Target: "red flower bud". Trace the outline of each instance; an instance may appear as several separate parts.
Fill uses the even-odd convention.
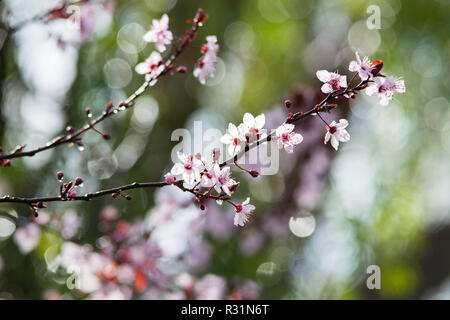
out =
[[[75,181],[75,186],[81,185],[84,181],[81,177],[77,177]]]
[[[372,62],[370,71],[374,77],[375,76],[381,71],[381,70],[383,66],[383,61],[379,60],[376,60]]]
[[[57,171],[57,178],[58,180],[62,180],[62,179],[64,176],[63,172],[59,171],[58,173]]]
[[[288,99],[284,101],[284,104],[287,109],[289,109],[292,105],[292,101]]]
[[[181,73],[186,73],[187,71],[187,67],[185,66],[181,66],[177,68],[176,71],[176,72]]]
[[[258,171],[254,170],[252,170],[249,172],[251,176],[255,178],[259,176],[260,175]]]

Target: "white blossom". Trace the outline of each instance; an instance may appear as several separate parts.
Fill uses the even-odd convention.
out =
[[[347,87],[347,83],[346,76],[343,76],[337,73],[326,71],[328,70],[320,70],[316,72],[317,79],[318,78],[321,82],[325,82],[324,83],[321,88],[322,92],[327,94],[332,92],[343,87]]]
[[[247,221],[248,221],[249,217],[255,209],[255,206],[250,204],[250,198],[248,198],[241,204],[237,204],[235,207],[234,225],[239,226],[244,226]]]
[[[371,96],[375,94],[378,94],[380,104],[383,106],[387,106],[392,98],[395,91],[403,94],[406,90],[405,85],[403,80],[399,79],[395,79],[393,76],[385,77],[378,76],[374,78],[374,84],[368,87],[365,91],[367,95]]]
[[[215,190],[219,193],[223,190],[223,192],[229,196],[231,196],[231,193],[230,188],[237,183],[235,180],[231,179],[230,174],[231,174],[230,169],[230,167],[226,167],[222,168],[217,164],[215,164],[214,167],[214,186]]]
[[[24,254],[26,254],[30,252],[38,245],[40,238],[41,233],[40,229],[37,224],[33,223],[29,223],[24,226],[17,229],[14,235],[14,240],[20,251]]]
[[[151,55],[145,61],[140,63],[135,67],[135,71],[140,74],[145,74],[146,76],[145,78],[147,82],[153,79],[154,79],[164,70],[165,66],[163,62],[163,60],[161,56],[158,52],[155,51],[151,53]]]
[[[206,84],[206,77],[213,76],[215,69],[215,64],[217,60],[217,54],[219,47],[217,44],[217,40],[216,36],[209,36],[205,39],[207,39],[207,43],[202,46],[201,53],[204,54],[203,58],[196,63],[196,67],[193,73],[194,77],[197,77],[201,84]]]
[[[200,181],[201,177],[199,167],[202,166],[202,161],[193,155],[191,154],[184,154],[178,151],[178,157],[182,163],[176,163],[173,167],[171,171],[172,175],[178,175],[182,174],[183,179],[186,183],[191,184],[196,181]]]
[[[340,119],[338,124],[334,120],[327,128],[327,132],[325,136],[324,143],[325,145],[331,138],[331,144],[335,150],[338,150],[339,142],[346,142],[350,140],[350,136],[348,132],[344,129],[348,126],[348,121],[345,119]]]
[[[276,129],[276,132],[278,147],[280,149],[284,148],[288,153],[292,153],[293,151],[293,147],[298,144],[300,144],[303,140],[303,136],[300,134],[293,131],[295,127],[293,124],[290,124],[284,123]]]
[[[243,121],[243,132],[244,136],[249,137],[251,137],[255,135],[260,134],[265,124],[265,118],[264,114],[261,114],[256,117],[255,117],[251,114],[247,112],[247,113],[244,114]]]
[[[159,19],[153,19],[151,28],[143,37],[145,41],[155,43],[155,46],[158,51],[163,52],[166,50],[166,45],[169,45],[173,39],[172,32],[168,30],[169,18],[166,13]]]
[[[371,72],[371,62],[367,56],[366,56],[361,60],[359,56],[358,52],[355,53],[356,57],[356,61],[351,61],[349,67],[349,71],[354,72],[358,72],[359,76],[361,80],[365,80],[372,79],[373,76]]]
[[[228,153],[231,155],[235,155],[235,154],[240,152],[241,150],[241,145],[245,138],[242,133],[242,127],[241,125],[238,129],[234,124],[230,123],[229,124],[228,129],[228,133],[227,133],[221,137],[221,142],[228,145]]]

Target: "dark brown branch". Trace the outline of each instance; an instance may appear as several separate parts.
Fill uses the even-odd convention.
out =
[[[133,183],[113,188],[107,189],[70,198],[66,198],[61,196],[37,197],[33,198],[17,197],[3,196],[5,197],[0,198],[0,203],[18,203],[27,204],[31,206],[35,206],[38,203],[54,202],[59,201],[63,202],[68,201],[89,201],[92,199],[108,195],[116,194],[128,190],[146,188],[157,188],[172,185],[165,182],[146,182],[140,183],[136,182]],[[200,198],[210,198],[216,200],[227,200],[228,196],[220,195],[217,196],[199,192],[193,189],[187,188],[183,185],[183,179],[172,184],[184,192],[188,192]]]
[[[170,72],[173,68],[173,64],[175,61],[194,38],[195,34],[200,26],[202,25],[204,15],[200,8],[196,14],[196,16],[193,20],[193,25],[191,29],[185,33],[181,42],[175,52],[165,63],[165,67],[159,74],[145,82],[131,95],[124,101],[109,109],[105,109],[103,113],[95,119],[87,123],[82,127],[73,133],[57,137],[48,142],[45,146],[41,146],[31,150],[25,151],[21,150],[7,154],[0,154],[0,161],[10,159],[22,157],[31,157],[46,150],[54,148],[60,145],[71,143],[76,143],[80,136],[87,131],[95,127],[97,124],[132,105],[135,99],[142,95],[150,85],[150,83],[158,79],[162,76]]]
[[[318,104],[309,110],[305,112],[298,112],[288,117],[285,122],[289,124],[294,123],[307,117],[315,114],[321,112],[327,112],[336,107],[333,106],[326,106],[326,103],[347,93],[352,92],[356,92],[362,89],[364,89],[369,81],[367,80],[361,82],[352,89],[347,88],[344,90],[331,93]],[[267,136],[254,142],[251,144],[245,146],[245,148],[235,155],[220,163],[220,167],[227,165],[231,165],[237,161],[249,151],[253,149],[263,143],[271,141],[275,134],[275,130],[272,130]]]
[[[58,201],[88,201],[95,198],[120,193],[126,190],[141,188],[151,188],[168,186],[169,184],[165,182],[150,182],[138,183],[136,182],[131,184],[103,190],[92,193],[88,193],[84,195],[67,198],[61,196],[57,196],[36,198],[26,198],[5,196],[0,199],[0,203],[23,203],[35,208],[37,203],[53,202]],[[305,112],[298,112],[289,116],[284,123],[294,123],[311,115],[321,112],[327,112],[336,107],[333,105],[326,105],[326,103],[349,92],[355,92],[364,88],[368,81],[363,81],[353,88],[335,92],[330,94],[318,104],[311,109]],[[211,199],[228,201],[229,197],[222,194],[216,196],[209,194],[209,191],[203,193],[198,191],[195,186],[192,188],[186,188],[183,184],[183,180],[179,180],[172,184],[184,192],[189,192],[199,199],[209,198]],[[221,163],[220,168],[228,164],[233,164],[247,152],[265,142],[271,141],[275,131],[274,129],[270,134],[263,138],[247,146],[235,156],[228,159]]]

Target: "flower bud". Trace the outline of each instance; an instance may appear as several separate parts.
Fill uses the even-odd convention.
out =
[[[42,202],[38,202],[37,205],[38,208],[46,208],[47,206]]]
[[[90,109],[88,107],[87,109],[86,107],[85,112],[88,117],[92,117],[92,114]]]
[[[75,181],[75,186],[77,186],[83,184],[84,180],[80,177],[77,177]]]
[[[11,165],[11,161],[8,159],[4,160],[3,159],[0,163],[1,166],[4,167],[9,167]]]
[[[292,101],[288,99],[284,101],[284,104],[287,109],[289,109],[292,105]]]
[[[72,126],[67,126],[66,128],[66,132],[70,134],[71,134],[75,131],[74,130]]]
[[[107,133],[103,133],[105,134],[102,134],[103,139],[108,140],[112,137]]]
[[[127,200],[132,200],[132,196],[128,195],[126,195],[125,198]]]
[[[64,175],[62,171],[58,171],[60,172],[57,172],[57,178],[59,181],[63,179],[62,178],[64,177]]]
[[[111,103],[107,103],[105,107],[106,110],[108,110],[112,108],[113,106],[114,105],[110,102]]]
[[[383,61],[379,60],[376,60],[372,62],[370,71],[374,77],[375,76],[381,71],[381,70],[383,66]]]
[[[254,170],[252,170],[249,172],[251,176],[255,178],[259,176],[260,175],[258,171]]]
[[[164,176],[165,178],[165,180],[167,184],[172,184],[176,182],[176,177],[170,173],[168,173]]]
[[[72,189],[72,191],[71,189],[68,193],[68,197],[70,198],[72,198],[76,197],[76,191]]]
[[[179,66],[176,70],[176,72],[181,73],[186,73],[187,71],[187,67],[185,66]]]

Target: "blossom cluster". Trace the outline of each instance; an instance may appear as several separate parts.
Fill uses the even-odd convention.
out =
[[[231,167],[218,162],[219,148],[214,148],[213,153],[213,162],[205,163],[201,154],[188,154],[178,153],[179,162],[174,165],[170,172],[165,175],[166,183],[171,184],[184,183],[191,185],[195,183],[194,190],[198,191],[202,188],[206,188],[207,192],[196,194],[203,210],[202,197],[210,196],[213,189],[218,193],[215,197],[220,204],[224,200],[234,206],[234,225],[243,227],[256,207],[249,203],[250,198],[239,204],[233,202],[229,200],[240,184],[231,175]],[[380,72],[384,63],[378,60],[371,62],[367,56],[361,60],[356,51],[356,60],[350,63],[349,70],[356,73],[348,84],[347,77],[336,72],[330,72],[326,70],[317,71],[316,76],[323,84],[321,88],[322,93],[329,94],[328,98],[334,98],[340,96],[351,98],[361,89],[365,88],[368,95],[378,93],[381,105],[386,105],[393,95],[394,91],[405,92],[404,82],[391,76],[387,77]],[[238,165],[236,159],[243,149],[248,150],[250,143],[254,142],[263,143],[269,141],[275,141],[279,149],[283,149],[288,153],[294,153],[294,147],[303,142],[303,136],[295,130],[295,124],[286,121],[268,135],[265,126],[265,115],[261,114],[255,117],[247,111],[244,115],[242,124],[237,125],[229,123],[227,131],[221,138],[221,142],[227,146],[228,153],[234,160],[234,165],[238,168],[254,177],[258,177],[259,173],[254,170],[248,170]],[[350,141],[350,135],[346,129],[349,125],[348,120],[342,119],[329,123],[319,114],[329,110],[324,108],[334,108],[338,105],[323,105],[315,105],[314,113],[327,125],[323,144],[330,143],[334,149],[338,151],[339,143]],[[205,64],[209,61],[216,61],[216,37],[208,37],[208,43],[202,47]],[[358,74],[362,83],[352,88],[348,88]],[[203,84],[204,80],[201,72],[197,68],[194,72]],[[292,101],[286,100],[285,105],[288,109],[292,105]],[[294,119],[294,115],[290,113],[288,120]],[[176,176],[182,176],[182,181],[177,181]]]
[[[54,254],[46,256],[47,270],[59,281],[65,278],[65,284],[72,292],[63,296],[54,290],[46,292],[45,299],[63,299],[81,297],[89,299],[130,299],[137,296],[147,299],[257,299],[259,294],[259,287],[256,283],[246,280],[233,285],[232,290],[228,290],[226,280],[221,276],[210,273],[197,278],[194,272],[203,270],[209,262],[209,251],[202,239],[201,234],[205,225],[204,218],[190,201],[188,197],[180,198],[171,193],[169,189],[160,189],[156,196],[156,204],[147,214],[145,218],[130,222],[123,220],[118,209],[110,205],[104,207],[100,214],[99,228],[103,235],[95,241],[95,246],[87,244],[80,244],[74,239],[79,233],[83,222],[75,211],[68,211],[60,217],[43,210],[37,219],[18,228],[14,235],[14,241],[22,254],[28,254],[37,248],[42,239],[50,232],[54,235],[60,235],[62,240]],[[173,228],[184,230],[176,232],[180,243],[169,244],[165,236]],[[175,211],[183,211],[184,215],[173,215]]]
[[[167,66],[165,64],[161,54],[166,51],[166,46],[171,45],[174,38],[173,34],[169,29],[169,17],[165,14],[159,19],[153,19],[152,24],[149,30],[143,37],[144,41],[155,44],[156,51],[153,51],[145,61],[136,65],[135,70],[137,73],[145,75],[146,82],[148,82],[153,86],[156,82],[157,78],[160,76]],[[216,36],[211,35],[206,37],[207,43],[202,45],[201,50],[202,58],[196,62],[193,74],[198,79],[201,84],[205,84],[207,78],[213,76],[215,69],[215,64],[217,60],[217,53],[219,48]],[[190,42],[193,38],[186,34],[183,38],[182,47]],[[187,70],[186,66],[180,66],[176,71],[184,74]],[[200,23],[206,17],[197,15],[195,23]],[[179,52],[174,53],[179,55]],[[169,65],[168,67],[174,67]]]
[[[388,105],[390,100],[393,98],[394,92],[404,93],[406,91],[404,81],[392,76],[386,76],[380,73],[381,69],[383,66],[383,62],[379,60],[371,61],[366,55],[362,60],[356,51],[356,60],[350,62],[348,70],[352,72],[357,72],[362,81],[373,82],[373,85],[367,87],[366,94],[370,96],[378,94],[380,104],[384,106]],[[320,70],[315,74],[319,80],[324,83],[321,88],[322,92],[328,94],[340,89],[347,87],[347,79],[345,75],[341,75],[337,73],[324,70]]]

